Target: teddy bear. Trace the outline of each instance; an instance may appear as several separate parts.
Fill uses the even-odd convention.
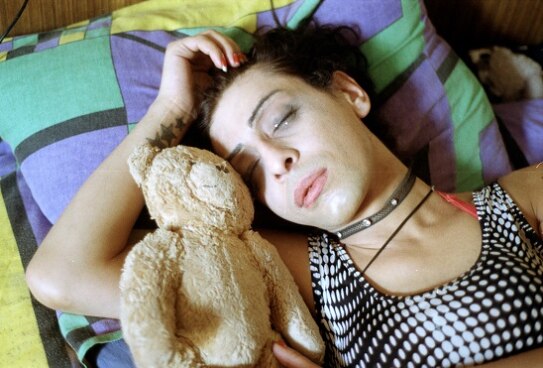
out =
[[[500,102],[507,102],[519,100],[541,98],[543,97],[543,77],[541,65],[529,57],[523,54],[516,53],[509,49],[497,46],[488,48],[476,49],[469,51],[470,58],[477,70],[477,74],[481,82],[487,89],[491,97]]]
[[[273,245],[250,228],[255,214],[251,194],[239,175],[227,162],[209,151],[182,145],[163,149],[146,144],[135,149],[128,161],[130,171],[135,181],[142,190],[147,207],[158,228],[147,235],[130,250],[123,266],[120,283],[121,297],[121,323],[123,334],[138,367],[280,367],[272,352],[272,343],[282,340],[317,363],[323,362],[324,344],[316,324],[302,298],[290,273]]]

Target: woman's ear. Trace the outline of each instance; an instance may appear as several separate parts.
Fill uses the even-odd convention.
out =
[[[332,76],[332,81],[331,85],[334,90],[342,94],[353,107],[357,115],[361,118],[367,117],[371,107],[371,103],[368,95],[364,89],[351,77],[342,71],[335,71]]]

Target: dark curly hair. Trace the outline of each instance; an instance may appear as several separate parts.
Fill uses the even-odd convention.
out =
[[[265,32],[257,33],[252,47],[248,54],[248,62],[237,68],[233,68],[227,73],[217,73],[211,86],[206,92],[201,107],[201,127],[204,131],[208,131],[216,106],[224,91],[241,75],[255,65],[264,65],[271,70],[301,78],[309,84],[317,88],[326,90],[331,85],[333,71],[343,71],[353,78],[364,88],[371,98],[373,94],[373,85],[367,74],[367,62],[357,45],[350,41],[355,38],[354,30],[345,26],[336,27],[328,26],[320,26],[310,20],[293,30],[283,27],[274,28]]]

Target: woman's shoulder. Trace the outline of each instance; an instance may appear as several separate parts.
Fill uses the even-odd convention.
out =
[[[543,188],[543,162],[536,165],[529,166],[512,172],[499,179],[500,185],[518,185],[524,182],[528,185],[534,185],[539,186],[540,189]]]
[[[506,191],[516,204],[524,215],[534,228],[539,230],[540,236],[543,232],[542,224],[543,220],[543,164],[535,165],[515,171],[505,176],[498,180],[499,185]]]
[[[543,164],[531,166],[518,170],[512,172],[503,177],[498,180],[499,185],[509,193],[518,204],[531,205],[537,204],[537,202],[543,203]]]

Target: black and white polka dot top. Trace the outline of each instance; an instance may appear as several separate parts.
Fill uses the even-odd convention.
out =
[[[491,361],[534,348],[543,346],[543,242],[521,213],[509,195],[496,183],[473,194],[482,232],[482,249],[478,260],[472,268],[457,278],[439,287],[416,295],[404,296],[390,296],[377,291],[362,276],[342,246],[332,235],[321,234],[309,237],[310,266],[317,319],[327,346],[327,367],[445,367],[477,364]]]

